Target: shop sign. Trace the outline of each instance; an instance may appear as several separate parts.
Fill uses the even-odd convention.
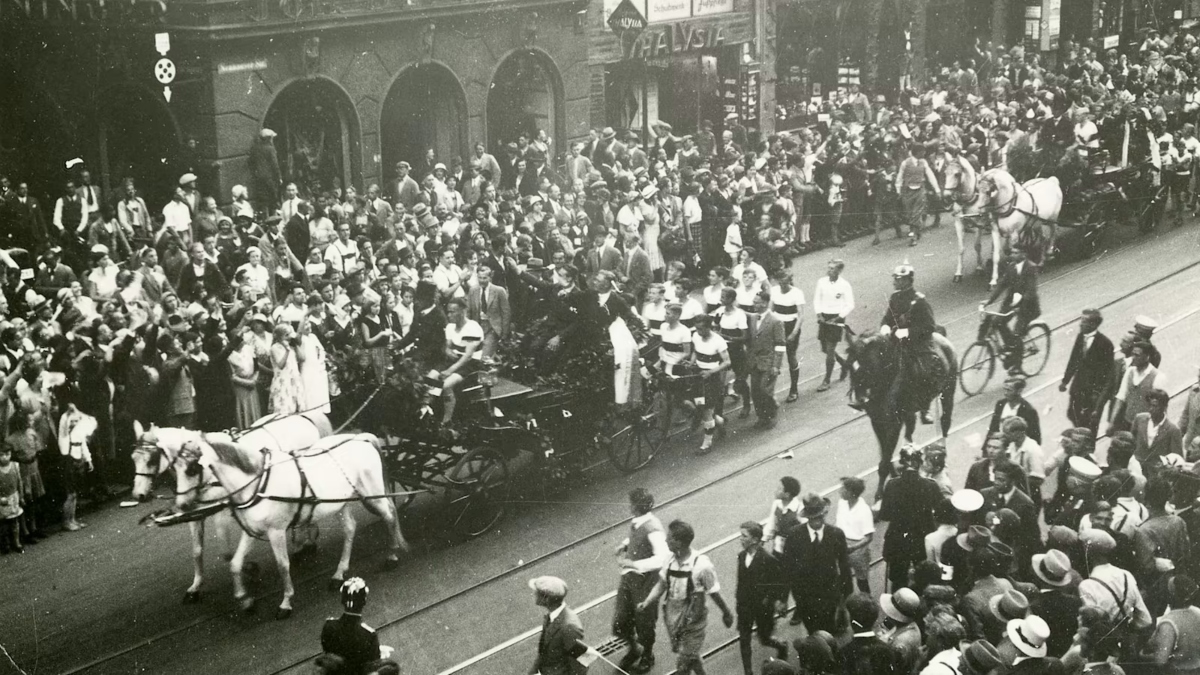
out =
[[[639,9],[629,0],[623,0],[609,16],[607,23],[611,30],[619,36],[623,35],[627,32],[639,33],[646,28],[647,22]]]
[[[1120,35],[1110,35],[1103,38],[1103,49],[1107,50],[1118,48],[1120,43]]]
[[[701,16],[717,14],[728,13],[733,11],[733,0],[693,0],[693,16]]]
[[[224,63],[218,64],[218,74],[224,74],[257,71],[265,70],[268,65],[266,60],[257,60],[248,62],[232,63]]]
[[[745,121],[758,120],[760,73],[756,71],[749,71],[743,76],[741,84],[740,99],[740,118]]]
[[[646,0],[647,8],[646,19],[650,22],[664,22],[690,18],[692,14],[692,6],[693,0]]]
[[[630,42],[624,55],[625,59],[646,59],[718,47],[725,43],[725,29],[721,26],[697,27],[687,22],[680,22],[642,33],[637,40]]]
[[[166,13],[166,0],[126,0],[122,2],[108,2],[101,0],[0,0],[0,18],[8,16],[22,16],[28,19],[71,22],[104,21],[124,18],[133,19],[158,18]]]

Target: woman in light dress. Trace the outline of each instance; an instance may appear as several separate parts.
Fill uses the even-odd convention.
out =
[[[239,428],[247,428],[263,416],[256,372],[255,345],[253,333],[248,327],[243,333],[240,347],[231,352],[228,358],[232,368],[232,379],[234,387],[236,418]]]
[[[660,248],[659,241],[661,232],[660,217],[660,205],[658,199],[658,188],[651,185],[643,188],[642,195],[643,199],[639,206],[641,212],[643,229],[642,236],[645,250],[649,258],[652,275],[657,279],[661,277],[662,271],[665,267],[665,261]]]
[[[282,323],[273,330],[274,342],[271,347],[270,353],[273,372],[270,394],[271,412],[280,415],[290,415],[302,411],[305,398],[298,360],[300,356],[297,346],[298,341],[295,331],[289,324]]]
[[[299,334],[300,373],[304,396],[303,410],[330,413],[330,392],[325,350],[318,337],[313,331],[315,319],[309,317],[301,322]]]

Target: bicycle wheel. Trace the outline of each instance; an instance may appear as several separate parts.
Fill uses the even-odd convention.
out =
[[[664,392],[659,390],[647,393],[647,398],[640,407],[623,413],[614,413],[610,419],[610,432],[607,445],[608,455],[611,462],[617,469],[625,473],[631,473],[639,470],[650,463],[667,438],[667,426],[670,422]]]
[[[1042,371],[1048,362],[1051,344],[1050,330],[1046,324],[1038,322],[1028,326],[1023,343],[1023,355],[1021,369],[1025,377],[1034,377]]]
[[[995,353],[991,344],[986,341],[977,341],[968,346],[960,360],[959,371],[959,384],[965,394],[972,396],[981,392],[993,376],[995,368]]]

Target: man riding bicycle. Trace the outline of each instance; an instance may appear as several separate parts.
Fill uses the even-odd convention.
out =
[[[988,301],[980,305],[981,313],[989,305],[1002,298],[1000,316],[986,316],[981,325],[981,339],[985,337],[992,321],[1003,339],[1007,352],[1006,366],[1011,373],[1020,374],[1024,353],[1023,343],[1028,325],[1040,317],[1040,303],[1037,287],[1037,268],[1026,260],[1025,253],[1015,247],[1009,255],[1009,265]]]
[[[929,404],[938,392],[938,381],[945,366],[933,336],[938,329],[930,303],[925,296],[914,289],[915,270],[910,264],[902,264],[893,270],[894,291],[888,300],[888,308],[881,323],[880,334],[891,337],[898,341],[900,359],[898,375],[889,394],[889,405],[893,411],[900,411],[899,398],[900,392],[909,391],[914,405],[912,411],[920,412],[922,423],[931,423],[928,413]]]

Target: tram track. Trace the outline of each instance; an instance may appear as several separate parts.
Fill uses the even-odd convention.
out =
[[[627,525],[628,519],[624,519],[605,525],[555,548],[470,584],[378,625],[376,630],[384,630],[413,620],[482,589],[570,551]],[[858,413],[840,422],[820,430],[750,462],[660,502],[658,508],[680,502],[773,461],[781,454],[792,452],[838,433],[865,418],[866,414]],[[65,675],[95,671],[106,664],[144,649],[167,641],[175,636],[221,618],[236,614],[238,610],[231,608],[224,611],[214,611],[137,641],[85,663],[63,671]],[[1166,274],[1130,290],[1098,306],[1101,310],[1118,304],[1200,266],[1199,261],[1184,265]],[[1105,257],[1101,256],[1046,281],[1043,289],[1101,261]],[[269,672],[275,675],[290,671],[319,655],[313,653]],[[328,575],[329,569],[322,568],[297,579],[297,585],[307,585]],[[261,589],[255,596],[260,601],[276,596],[279,590],[273,587]],[[1076,323],[1078,317],[1051,326],[1052,335]],[[716,549],[737,538],[735,534],[712,545]],[[953,324],[976,314],[972,312],[950,319]],[[590,603],[587,609],[609,600],[603,596]],[[457,666],[441,674],[456,673],[463,669]],[[873,467],[862,473],[864,477],[876,472]],[[1175,322],[1199,312],[1197,308]],[[818,375],[803,380],[811,383]],[[1131,249],[1122,247],[1117,253]],[[683,432],[677,429],[672,435]]]

